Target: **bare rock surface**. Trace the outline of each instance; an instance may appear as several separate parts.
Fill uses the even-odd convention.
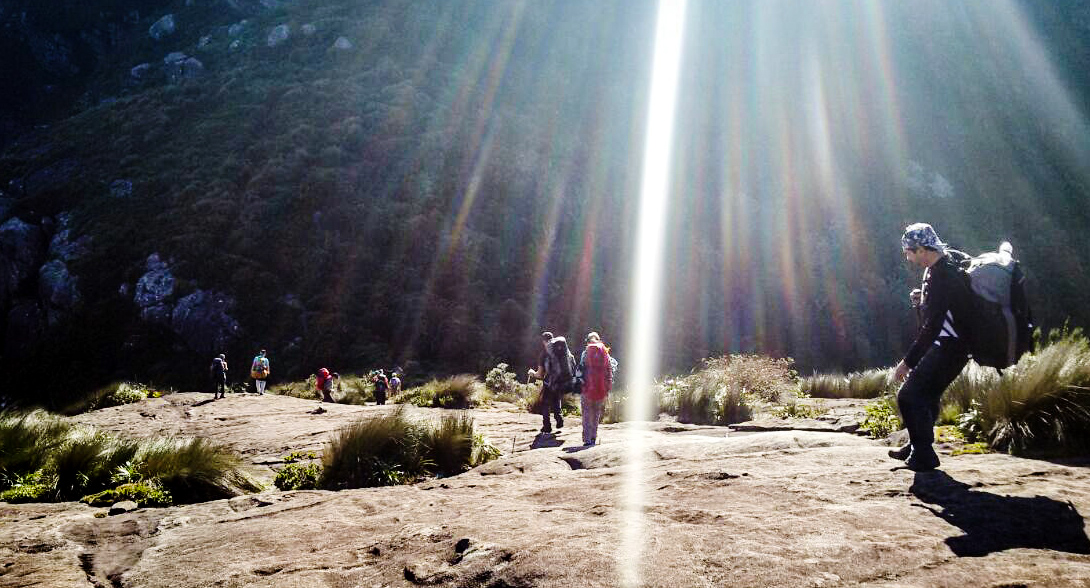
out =
[[[1000,455],[944,455],[940,471],[921,473],[896,468],[879,443],[846,433],[790,430],[748,433],[673,423],[602,425],[599,446],[582,448],[576,417],[550,444],[534,443],[540,418],[505,406],[473,412],[480,431],[505,453],[501,458],[458,476],[408,486],[340,491],[274,491],[179,507],[141,510],[104,518],[104,510],[75,503],[0,505],[0,586],[493,586],[620,586],[624,530],[642,520],[639,583],[648,586],[1090,586],[1090,545],[1084,523],[1090,508],[1090,461],[1051,462]],[[82,414],[75,420],[132,435],[202,435],[235,447],[267,482],[281,456],[291,451],[319,451],[331,432],[361,417],[392,411],[397,407],[330,405],[316,415],[317,402],[285,397],[240,394],[212,402],[209,394],[188,393]],[[414,418],[437,418],[442,410],[407,408]],[[642,488],[642,510],[630,507],[630,487]],[[642,446],[642,468],[633,468],[630,451]]]

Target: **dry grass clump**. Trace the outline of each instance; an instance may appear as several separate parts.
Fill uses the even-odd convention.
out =
[[[801,393],[814,398],[847,398],[868,399],[877,398],[883,394],[895,392],[897,385],[893,382],[891,369],[871,369],[861,372],[852,372],[847,375],[835,374],[818,374],[800,379],[799,388]]]
[[[661,411],[676,415],[680,422],[699,424],[725,425],[749,420],[752,416],[754,408],[760,405],[776,403],[794,394],[797,384],[795,371],[791,367],[793,360],[786,358],[779,359],[756,355],[737,354],[704,360],[700,368],[686,377],[668,378],[658,385],[659,407]]]
[[[499,456],[499,452],[474,431],[473,418],[467,413],[445,415],[436,425],[409,420],[402,407],[391,414],[362,419],[335,434],[324,451],[320,485],[328,489],[338,489],[408,484],[430,475],[445,476],[454,475]]]
[[[969,393],[978,404],[979,423],[984,436],[993,449],[1023,454],[1066,454],[1090,450],[1090,343],[1079,329],[1059,331],[1035,353],[1025,355],[1016,365],[1009,368],[996,380],[991,379]]]

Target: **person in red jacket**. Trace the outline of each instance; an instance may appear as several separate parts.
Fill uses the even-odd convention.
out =
[[[605,404],[613,384],[613,376],[609,352],[597,332],[591,332],[585,337],[586,347],[580,359],[580,370],[582,381],[581,407],[582,411],[582,434],[585,447],[597,444],[597,430],[604,411]]]
[[[321,368],[316,375],[316,389],[323,402],[336,402],[331,394],[334,380],[339,378],[339,374],[335,373],[331,374],[327,368]]]

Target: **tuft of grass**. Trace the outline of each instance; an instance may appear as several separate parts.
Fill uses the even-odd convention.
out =
[[[472,374],[461,374],[441,380],[433,379],[424,385],[406,390],[392,400],[395,402],[423,407],[430,407],[460,409],[472,408],[478,404],[478,400],[483,397],[486,391],[485,386]]]
[[[50,455],[67,440],[72,425],[43,411],[39,410],[27,413],[0,413],[0,489],[7,489],[13,487],[16,481],[45,467]]]
[[[1023,454],[1064,454],[1080,452],[1090,448],[1090,343],[1080,329],[1064,330],[1055,333],[1036,353],[1024,355],[1016,365],[1006,369],[993,388],[973,394],[979,401],[979,416],[984,436],[994,450]]]
[[[800,392],[811,397],[820,398],[847,398],[872,399],[895,390],[896,385],[892,380],[892,369],[872,369],[861,372],[853,372],[846,376],[839,374],[818,374],[808,377],[802,378],[799,383]]]
[[[50,469],[55,479],[54,495],[57,500],[75,500],[91,492],[95,492],[110,485],[115,470],[120,466],[132,460],[140,447],[136,441],[119,440],[105,433],[81,427],[74,429],[68,440],[53,452],[50,459]]]
[[[436,426],[424,428],[420,437],[421,451],[434,472],[441,476],[455,475],[469,468],[473,456],[473,440],[474,428],[472,416],[466,411],[458,415],[445,415]]]
[[[180,503],[198,502],[234,496],[239,492],[256,492],[262,489],[261,485],[254,481],[241,470],[241,458],[226,448],[201,438],[185,439],[162,438],[150,441],[141,446],[135,460],[139,464],[138,469],[146,479],[158,479],[160,484]]]
[[[394,485],[411,483],[429,475],[452,476],[498,456],[500,452],[474,432],[473,418],[467,413],[444,416],[436,425],[414,422],[408,418],[403,407],[399,407],[394,413],[363,419],[336,433],[325,449],[319,485],[327,489],[340,489]]]
[[[406,417],[404,409],[399,407],[394,413],[358,421],[335,434],[323,453],[323,466],[320,484],[323,488],[334,489],[371,487],[410,483],[427,474],[427,464],[419,450],[421,429]]]

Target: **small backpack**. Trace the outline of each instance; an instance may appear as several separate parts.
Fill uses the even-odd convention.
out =
[[[214,357],[212,364],[212,373],[215,375],[221,375],[225,373],[223,360],[218,357]]]
[[[1025,291],[1025,277],[1017,260],[1013,258],[1013,247],[1007,242],[1002,242],[997,251],[985,252],[964,262],[962,267],[967,274],[974,299],[970,348],[974,361],[980,365],[1002,369],[1014,364],[1025,353],[1032,350],[1032,314]]]

